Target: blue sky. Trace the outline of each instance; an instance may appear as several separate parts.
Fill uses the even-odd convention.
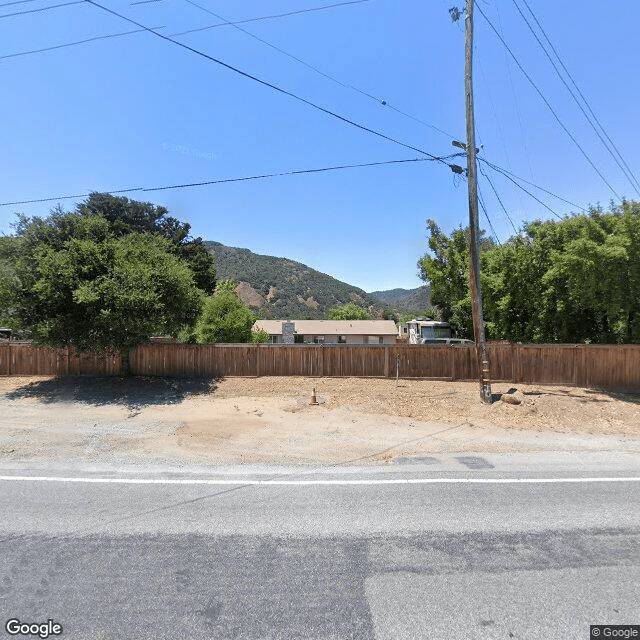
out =
[[[15,16],[2,16],[62,4],[61,0],[34,0],[10,4],[0,0],[0,138],[1,142],[0,203],[139,187],[155,187],[343,165],[420,158],[424,155],[357,128],[145,31],[27,55],[14,54],[132,30],[137,27],[86,2]],[[167,35],[216,24],[221,26],[178,36],[174,39],[364,126],[438,157],[456,152],[451,139],[464,140],[464,23],[451,21],[448,8],[465,0],[369,0],[276,18],[245,22],[237,26],[332,77],[333,81],[223,21],[232,22],[323,7],[341,0],[193,0],[163,0],[135,4],[122,0],[104,0],[104,6]],[[133,192],[127,196],[167,206],[173,216],[191,223],[193,235],[262,253],[295,259],[366,290],[419,286],[416,263],[427,247],[425,219],[434,217],[447,232],[468,221],[466,183],[439,162],[416,162],[160,191]],[[513,0],[478,0],[475,16],[475,87],[477,142],[485,159],[578,205],[570,205],[522,183],[560,216],[596,203],[639,196],[586,121],[519,14]],[[527,0],[530,7],[612,141],[637,177],[640,146],[637,28],[640,4],[626,3],[623,10],[595,0]],[[502,176],[486,169],[514,225],[553,214]],[[64,199],[0,207],[0,232],[8,233],[16,212],[45,217],[57,202],[70,210],[78,200]],[[499,242],[514,232],[488,182],[481,176],[480,192]],[[560,119],[610,186],[599,176],[519,70],[478,10],[485,12]],[[516,1],[534,25],[523,0]],[[480,225],[492,234],[483,212]]]

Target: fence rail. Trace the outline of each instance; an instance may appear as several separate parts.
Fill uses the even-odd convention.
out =
[[[469,380],[478,378],[474,347],[427,345],[278,345],[260,344],[224,345],[220,344],[198,345],[152,343],[140,346],[129,356],[133,375],[172,376],[283,376],[423,378],[454,380]],[[640,393],[640,345],[495,344],[488,346],[492,380],[519,383],[548,383]],[[0,347],[0,375],[119,375],[123,372],[120,355],[77,354],[71,349],[50,348],[18,343],[2,343]]]

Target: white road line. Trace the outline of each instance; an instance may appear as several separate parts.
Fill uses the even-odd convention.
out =
[[[360,480],[294,479],[244,480],[214,479],[197,479],[193,478],[177,479],[147,478],[109,478],[87,477],[25,476],[13,476],[0,476],[0,481],[41,482],[105,484],[209,485],[242,486],[282,486],[338,485],[342,486],[359,485],[401,485],[424,484],[540,484],[563,483],[605,483],[640,482],[640,477],[600,477],[578,478],[419,478],[365,479]]]

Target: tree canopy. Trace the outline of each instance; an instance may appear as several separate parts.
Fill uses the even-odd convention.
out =
[[[484,314],[489,338],[538,343],[549,342],[640,343],[640,203],[629,201],[606,212],[593,206],[586,215],[576,215],[557,222],[535,221],[524,226],[522,233],[501,246],[485,246],[480,255]],[[434,224],[429,226],[429,246],[435,256],[427,255],[419,262],[425,278],[432,283],[432,299],[439,306],[450,310],[450,321],[458,323],[465,335],[472,336],[468,282],[468,247],[457,231],[448,239]]]
[[[372,315],[366,310],[352,302],[334,306],[327,311],[326,318],[332,320],[368,320],[372,319]]]
[[[65,214],[59,210],[46,219],[20,219],[20,247],[15,268],[20,285],[16,297],[16,308],[23,325],[30,328],[37,342],[53,346],[76,346],[78,350],[121,350],[127,354],[130,349],[146,341],[154,334],[175,334],[183,327],[194,323],[201,309],[203,293],[196,287],[192,271],[175,253],[169,240],[159,236],[134,232],[118,236],[104,217],[96,215]]]
[[[224,285],[221,290],[216,293],[215,297],[206,299],[202,313],[197,322],[194,330],[195,340],[199,343],[249,343],[253,341],[251,328],[256,319],[255,315],[240,299],[237,294]]]
[[[213,258],[209,253],[201,238],[194,239],[189,236],[190,225],[168,215],[168,210],[164,207],[109,194],[94,192],[76,207],[76,213],[85,216],[99,215],[108,221],[112,233],[118,237],[133,233],[153,234],[169,241],[174,253],[187,263],[194,275],[196,286],[210,295],[215,291],[216,275]]]

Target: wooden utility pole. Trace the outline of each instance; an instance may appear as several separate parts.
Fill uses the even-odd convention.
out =
[[[479,254],[478,239],[479,234],[478,211],[476,153],[473,96],[472,68],[473,46],[473,16],[474,0],[467,0],[466,7],[465,36],[465,71],[467,154],[468,161],[467,166],[469,210],[470,246],[470,290],[472,302],[472,311],[474,335],[479,376],[481,400],[486,403],[492,403],[489,362],[486,346],[481,295]]]

